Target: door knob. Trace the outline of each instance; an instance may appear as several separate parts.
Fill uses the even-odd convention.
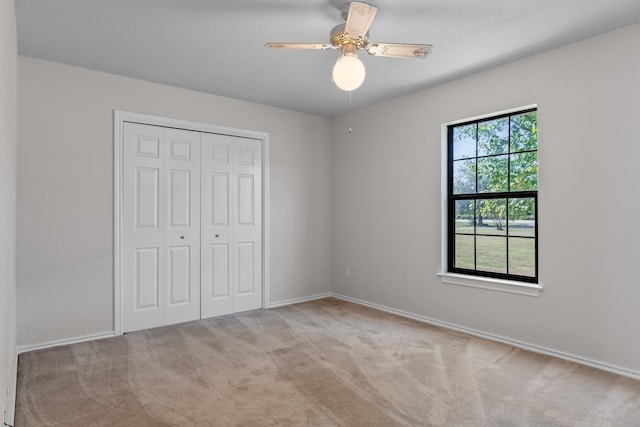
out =
[[[219,237],[219,234],[216,234],[215,236],[216,238]]]
[[[183,234],[182,236],[181,234],[180,239],[184,239],[185,238]]]

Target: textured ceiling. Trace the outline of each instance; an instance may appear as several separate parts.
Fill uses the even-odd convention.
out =
[[[180,87],[309,113],[332,116],[349,110],[349,96],[331,83],[331,71],[340,51],[292,51],[265,49],[265,41],[328,42],[330,29],[341,22],[339,8],[346,0],[16,0],[19,54]],[[403,43],[428,43],[434,45],[433,54],[426,59],[379,58],[360,53],[368,73],[364,84],[351,94],[354,109],[413,91],[640,21],[640,0],[371,0],[379,9],[370,31],[371,41]]]

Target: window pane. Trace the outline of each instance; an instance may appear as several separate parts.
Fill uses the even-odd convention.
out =
[[[474,235],[455,235],[455,262],[454,266],[458,268],[475,269],[474,256]]]
[[[535,198],[514,198],[509,200],[509,236],[516,236],[535,237]]]
[[[500,192],[508,190],[508,155],[490,157],[477,159],[478,177],[478,192]]]
[[[477,212],[476,214],[478,222],[475,233],[479,234],[506,235],[506,216],[507,212],[506,207],[506,199],[489,199],[487,200],[479,200],[477,203]]]
[[[508,153],[509,121],[507,117],[500,119],[482,122],[478,124],[478,156]]]
[[[454,160],[465,158],[476,157],[476,125],[474,124],[465,126],[455,127],[453,131],[453,156]]]
[[[506,237],[500,237],[476,236],[477,271],[478,270],[501,273],[507,273]]]
[[[513,274],[525,276],[535,277],[535,240],[531,238],[509,238],[509,274]]]
[[[510,151],[515,152],[529,150],[537,150],[538,145],[537,140],[537,112],[533,112],[511,116],[511,144]]]
[[[476,177],[476,159],[467,159],[465,160],[454,161],[453,193],[455,194],[476,193],[476,185],[475,181]]]
[[[455,219],[455,233],[474,234],[474,219],[475,201],[471,200],[456,200],[455,203],[456,216]]]
[[[537,240],[536,195],[538,187],[538,170],[537,111],[531,111],[493,117],[451,126],[449,130],[449,146],[450,152],[449,171],[452,180],[448,200],[453,211],[449,219],[451,226],[449,237],[454,255],[448,266],[455,271],[476,275],[528,281],[534,281],[537,268]]]
[[[516,191],[537,190],[538,184],[538,173],[537,152],[524,152],[524,153],[511,154],[510,167],[510,191]]]

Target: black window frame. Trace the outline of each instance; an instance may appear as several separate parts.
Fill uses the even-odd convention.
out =
[[[455,128],[506,118],[509,118],[509,147],[506,155],[511,156],[511,117],[528,113],[536,112],[536,123],[537,121],[537,107],[484,117],[447,126],[447,238],[447,264],[448,272],[453,273],[538,284],[538,242],[539,238],[538,229],[539,218],[538,213],[538,190],[514,191],[490,192],[478,192],[478,171],[476,167],[475,193],[466,193],[454,194],[454,144],[453,137]],[[533,237],[515,236],[509,236],[509,226],[506,229],[504,237],[506,241],[506,273],[493,272],[481,270],[477,270],[477,263],[478,253],[476,245],[477,236],[487,236],[496,237],[496,234],[484,234],[476,232],[476,225],[474,219],[474,233],[469,235],[474,237],[474,247],[473,252],[475,269],[456,267],[455,262],[456,213],[455,204],[457,200],[472,200],[476,202],[480,200],[495,199],[501,199],[506,200],[507,206],[511,198],[533,198],[535,220]],[[509,273],[509,238],[517,238],[534,239],[535,263],[535,276],[526,276]],[[476,136],[476,151],[475,160],[494,156],[496,155],[478,155],[478,140]],[[536,140],[536,150],[526,150],[517,152],[539,152],[539,147]],[[508,173],[510,172],[511,160],[507,162]],[[510,188],[510,180],[508,174],[507,183]],[[506,223],[509,221],[507,208]]]

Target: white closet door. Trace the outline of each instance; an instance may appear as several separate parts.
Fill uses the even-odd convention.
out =
[[[262,222],[261,141],[257,140],[214,134],[202,134],[202,170],[202,211],[201,263],[202,267],[201,300],[201,314],[203,318],[260,308],[262,304],[262,275],[261,226]]]
[[[162,325],[164,317],[164,295],[162,287],[164,280],[163,260],[164,256],[164,208],[164,135],[164,129],[155,127],[126,123],[124,129],[123,172],[123,220],[124,245],[123,260],[123,312],[124,332]]]
[[[260,308],[262,304],[262,206],[261,141],[253,139],[241,138],[235,138],[236,142],[234,148],[234,186],[232,211],[233,215],[233,246],[235,262],[234,268],[235,272],[233,284],[234,294],[234,311],[238,312]]]
[[[199,211],[199,134],[195,132],[173,130],[154,126],[124,123],[123,174],[123,330],[125,332],[198,319],[200,315],[199,289],[200,277],[199,236],[200,232]]]
[[[232,235],[231,228],[232,164],[233,139],[228,136],[212,134],[202,134],[201,139],[202,158],[201,163],[202,190],[201,207],[201,225],[202,229],[201,242],[201,316],[204,318],[233,313],[233,298],[231,286],[232,261],[231,256]]]
[[[200,318],[200,136],[199,132],[171,129],[165,129],[166,149],[165,156],[166,174],[165,172],[166,185],[165,269],[166,301],[165,324],[175,324]]]

